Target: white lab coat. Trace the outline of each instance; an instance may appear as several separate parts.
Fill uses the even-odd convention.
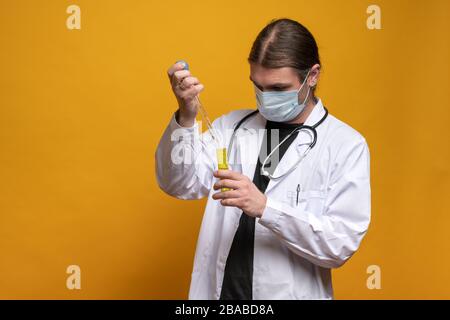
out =
[[[350,258],[358,248],[369,226],[371,202],[369,150],[364,136],[330,114],[317,129],[318,137],[317,143],[296,169],[279,181],[270,181],[266,190],[267,204],[261,219],[256,218],[255,229],[253,283],[253,299],[333,299],[330,268],[337,268]],[[209,132],[200,133],[198,121],[193,127],[183,128],[176,121],[173,115],[161,139],[156,152],[156,172],[159,185],[166,193],[180,199],[196,199],[208,197],[195,254],[189,294],[189,299],[219,299],[226,261],[240,217],[241,210],[233,207],[225,207],[211,197],[216,191],[212,187],[216,180],[212,174],[217,167],[215,146],[209,139]],[[259,129],[264,129],[266,121],[259,113],[247,121],[239,131],[229,158],[243,165],[233,167],[252,179],[262,140]],[[303,142],[311,140],[306,133],[300,132],[288,149],[275,170],[275,176],[290,168],[306,148]],[[252,110],[246,109],[231,112],[215,120],[213,124],[221,138],[229,142],[231,127]],[[322,118],[325,112],[320,98],[304,124],[312,125]],[[175,154],[179,156],[175,162],[170,159]],[[297,188],[300,183],[301,190],[297,198]]]

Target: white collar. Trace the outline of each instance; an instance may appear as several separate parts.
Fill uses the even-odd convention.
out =
[[[306,125],[312,126],[318,122],[323,116],[325,113],[324,107],[320,98],[318,98],[318,100],[316,104],[313,108],[311,112],[304,123]]]

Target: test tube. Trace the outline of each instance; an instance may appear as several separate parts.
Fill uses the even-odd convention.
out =
[[[227,158],[227,148],[225,147],[220,147],[216,149],[216,154],[218,162],[218,169],[221,170],[228,170],[229,168]],[[223,192],[232,190],[233,189],[227,188],[221,188],[222,193]]]

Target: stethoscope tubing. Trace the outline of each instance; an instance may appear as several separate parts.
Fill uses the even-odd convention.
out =
[[[313,126],[305,125],[301,125],[295,129],[274,148],[264,161],[261,168],[262,174],[270,178],[275,180],[280,178],[293,171],[298,165],[301,161],[309,152],[315,145],[317,141],[317,132],[316,128],[325,121],[328,115],[328,109],[324,106],[325,113],[323,117],[317,122]],[[274,177],[264,170],[264,166],[267,161],[274,152],[292,135],[296,132],[301,130],[313,133],[312,134],[312,140],[304,154],[300,158],[294,166],[283,175],[278,177]],[[237,131],[249,118],[257,114],[259,110],[254,110],[245,116],[238,122],[234,128],[232,136],[231,136],[228,148],[228,157],[231,153],[231,149],[233,145],[234,138]]]

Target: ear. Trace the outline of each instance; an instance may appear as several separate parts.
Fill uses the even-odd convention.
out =
[[[319,80],[320,74],[320,66],[319,64],[315,64],[311,69],[308,81],[308,85],[313,88],[316,87]]]

